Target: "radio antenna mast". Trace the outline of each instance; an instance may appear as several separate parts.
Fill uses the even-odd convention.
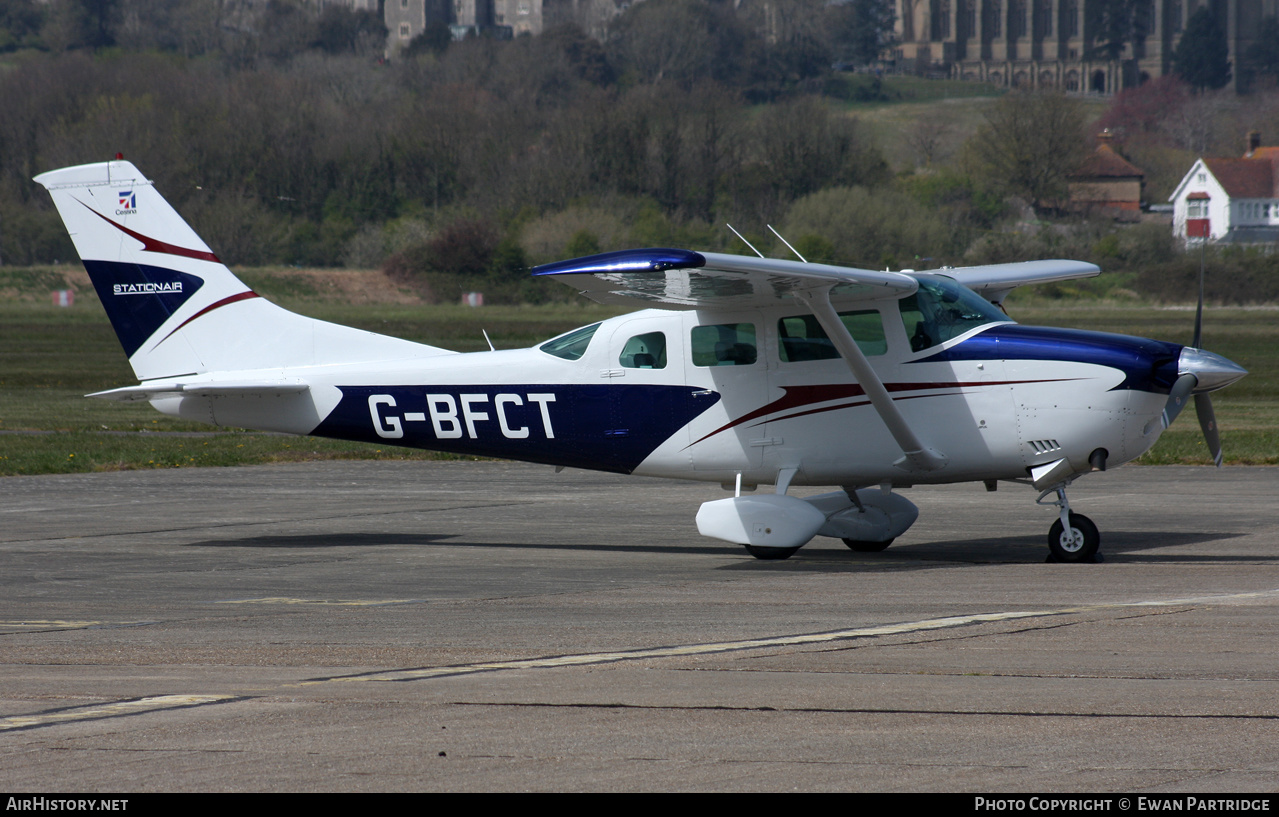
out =
[[[730,224],[725,225],[756,254],[759,258],[765,258],[765,256],[757,249],[739,232]]]
[[[808,263],[806,259],[774,228],[770,225],[767,225],[768,229],[778,238],[804,263]]]

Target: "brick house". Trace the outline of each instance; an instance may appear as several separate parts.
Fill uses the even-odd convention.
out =
[[[1076,210],[1099,210],[1121,218],[1130,215],[1135,219],[1141,210],[1142,194],[1145,174],[1129,162],[1113,148],[1113,135],[1107,130],[1098,135],[1098,146],[1068,179],[1070,208]]]

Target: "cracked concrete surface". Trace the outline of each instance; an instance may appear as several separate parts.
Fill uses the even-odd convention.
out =
[[[503,463],[335,463],[5,479],[0,525],[0,786],[19,791],[669,790],[1051,791],[1273,791],[1279,778],[1279,670],[1273,661],[1279,599],[1279,468],[1124,468],[1076,482],[1070,500],[1102,528],[1104,565],[1043,564],[1052,509],[1036,508],[1030,491],[953,485],[905,492],[922,509],[919,523],[883,554],[855,554],[833,540],[817,540],[788,562],[756,562],[737,547],[697,537],[692,519],[700,502],[723,496],[719,488]]]

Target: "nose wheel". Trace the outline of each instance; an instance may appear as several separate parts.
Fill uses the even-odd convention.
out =
[[[1100,545],[1100,536],[1097,526],[1087,517],[1070,510],[1064,486],[1043,492],[1037,501],[1041,504],[1049,504],[1057,505],[1060,511],[1058,520],[1053,523],[1048,534],[1049,562],[1076,563],[1089,563],[1102,562],[1103,558],[1099,551]],[[1057,501],[1048,503],[1043,503],[1043,498],[1054,491],[1057,495]]]
[[[1050,551],[1050,561],[1061,562],[1095,562],[1101,560],[1099,552],[1100,538],[1096,525],[1087,517],[1081,514],[1068,512],[1069,527],[1065,526],[1060,519],[1054,522],[1048,534],[1048,544]]]

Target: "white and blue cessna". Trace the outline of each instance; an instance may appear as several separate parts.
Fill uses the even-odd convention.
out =
[[[740,544],[759,559],[787,558],[814,536],[835,536],[857,551],[880,551],[915,522],[918,509],[893,489],[935,483],[1012,481],[1030,485],[1060,510],[1049,534],[1050,559],[1093,562],[1100,546],[1096,525],[1068,507],[1065,488],[1078,476],[1128,462],[1149,450],[1192,393],[1218,462],[1220,449],[1207,395],[1247,373],[1221,356],[1177,344],[1117,335],[1016,325],[998,305],[1018,285],[1094,276],[1098,267],[1074,261],[1042,261],[919,272],[885,272],[677,249],[627,250],[545,265],[532,272],[564,282],[598,303],[641,303],[652,308],[576,329],[533,348],[463,354],[302,317],[267,302],[236,278],[131,163],[115,161],[49,171],[37,177],[54,199],[140,383],[90,396],[120,401],[146,400],[163,413],[209,423],[529,461],[560,466],[723,483],[735,496],[703,504],[696,518],[701,534]],[[798,485],[837,487],[837,491],[797,499],[787,490]],[[742,496],[759,484],[775,485],[774,493]]]

